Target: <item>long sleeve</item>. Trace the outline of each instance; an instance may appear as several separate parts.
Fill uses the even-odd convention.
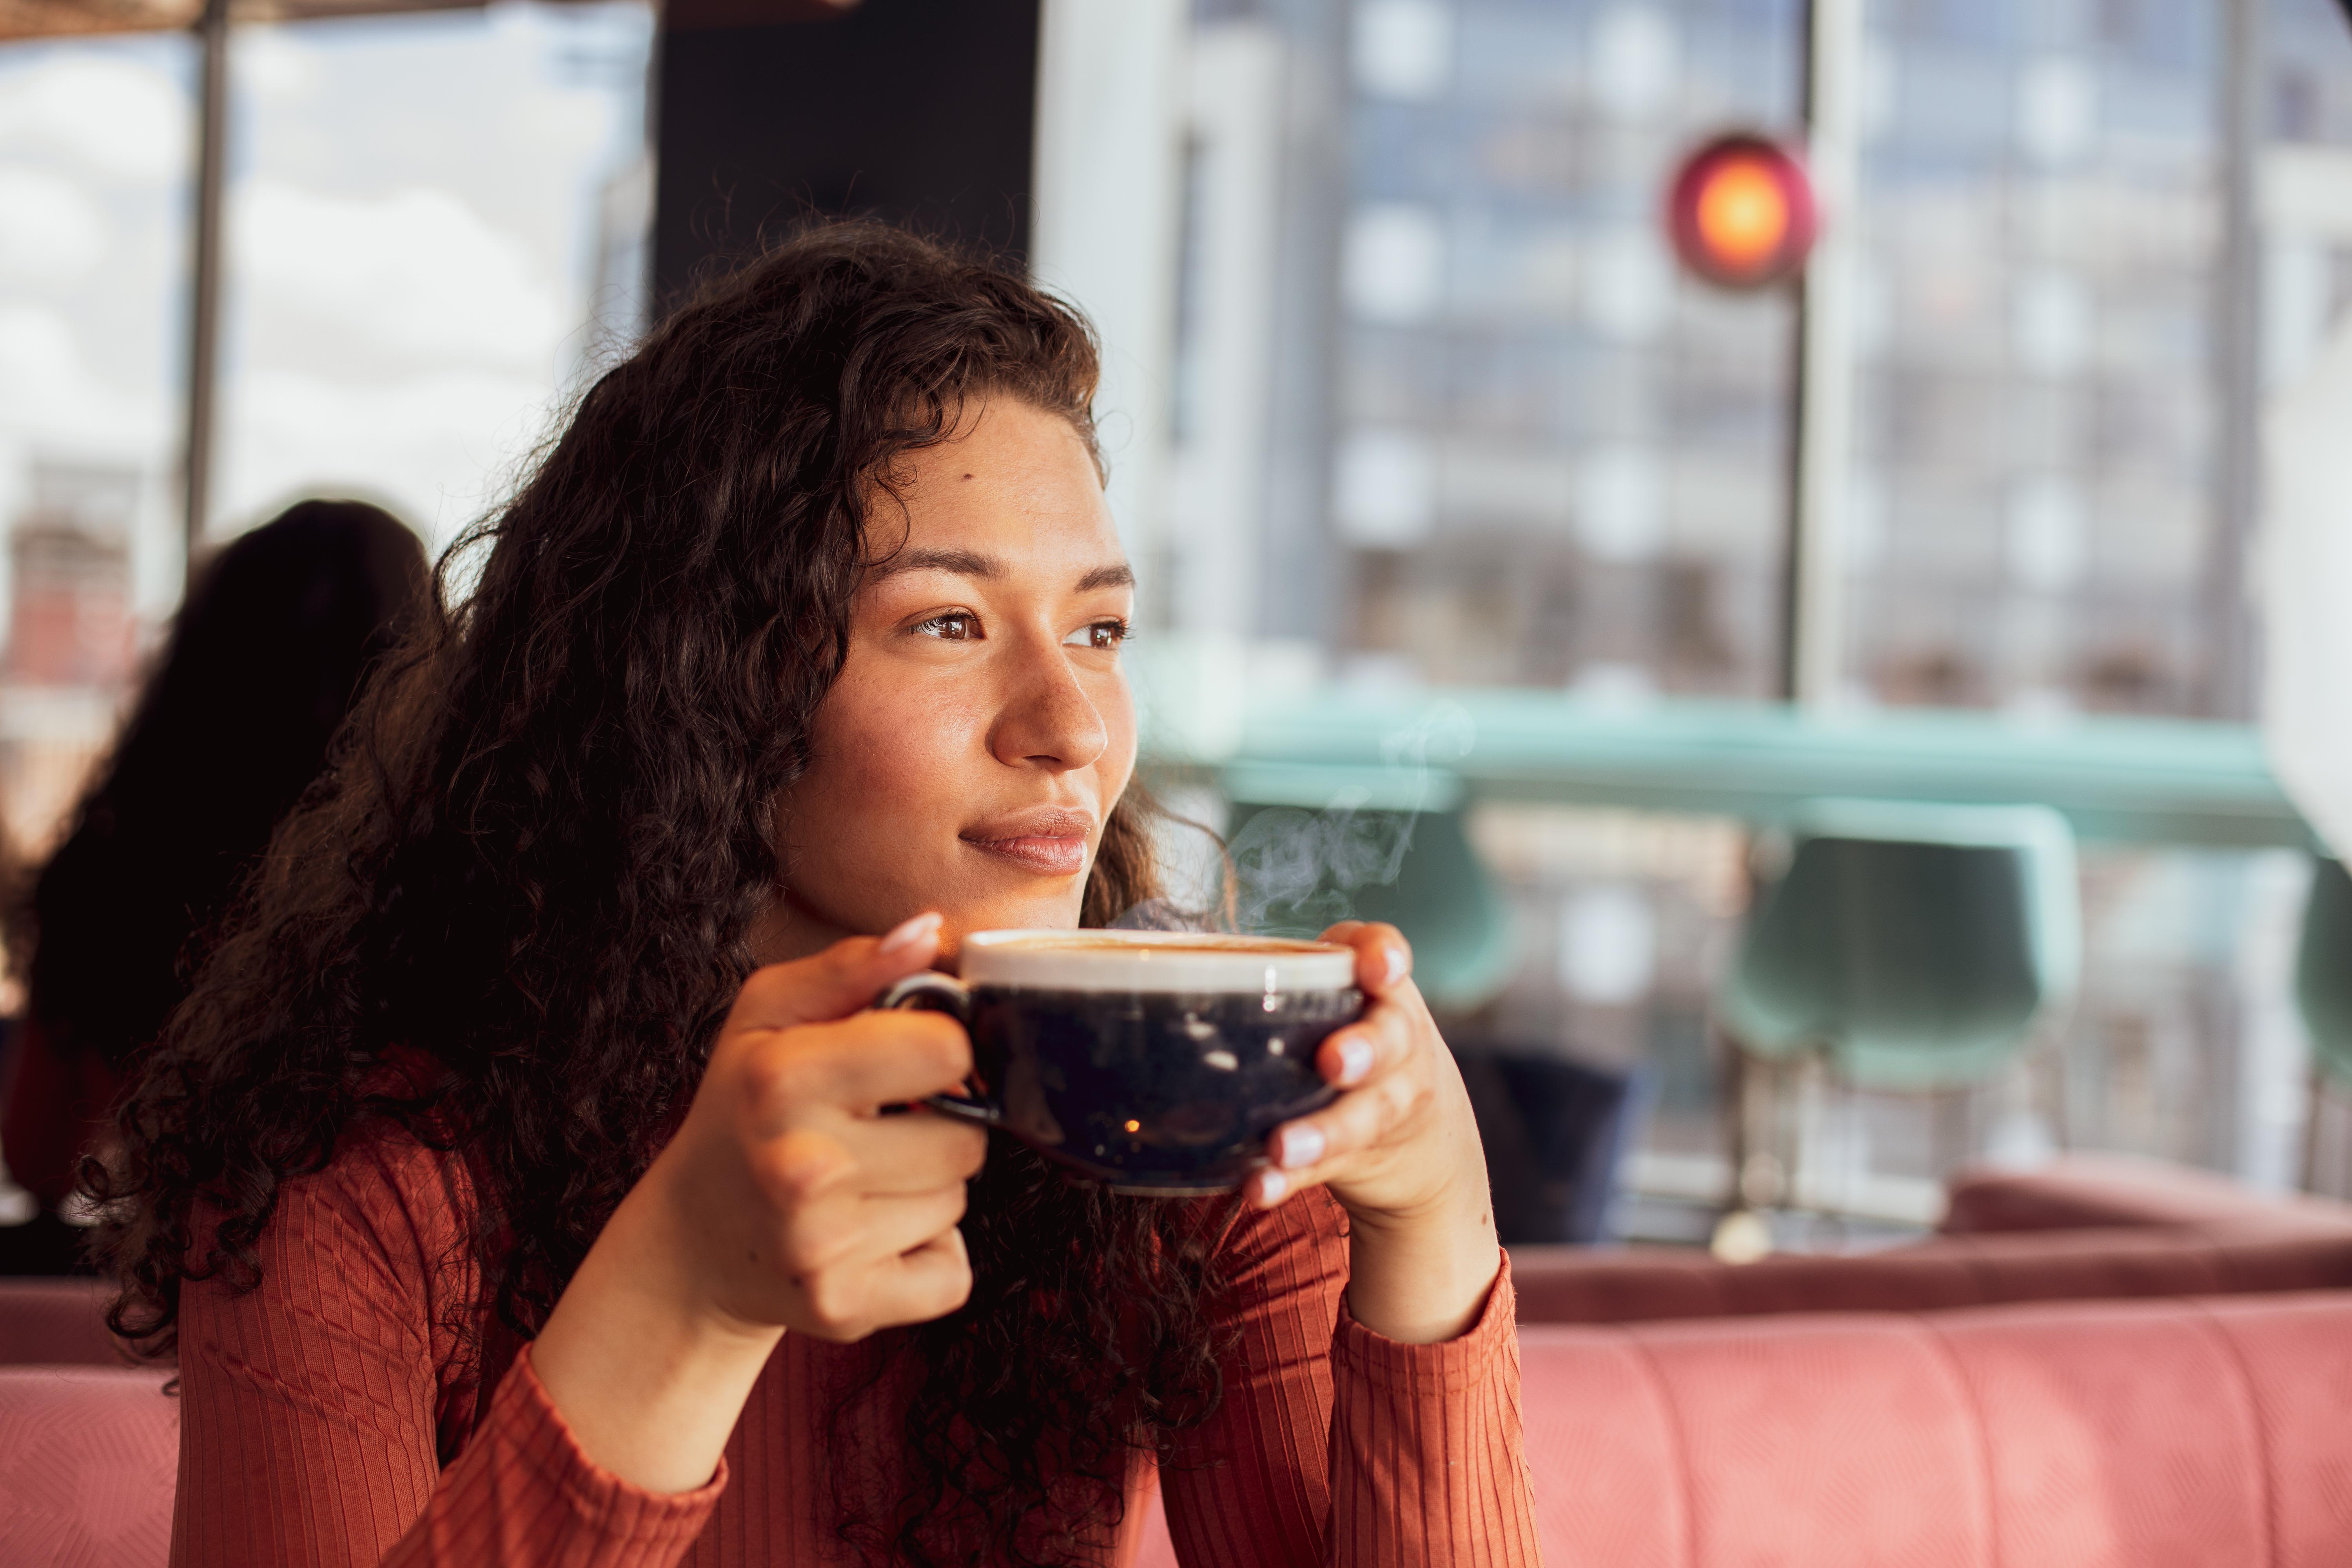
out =
[[[387,1141],[287,1185],[261,1245],[261,1287],[240,1296],[217,1282],[189,1283],[181,1305],[182,1451],[173,1550],[178,1568],[464,1564],[471,1568],[667,1568],[683,1558],[727,1483],[724,1468],[707,1486],[679,1497],[647,1493],[600,1469],[585,1457],[537,1381],[526,1350],[501,1383],[482,1421],[446,1471],[439,1461],[469,1424],[474,1394],[457,1347],[473,1279],[453,1218],[468,1194],[450,1162],[410,1143]]]
[[[1244,1217],[1225,1242],[1223,1265],[1236,1304],[1235,1341],[1224,1362],[1224,1401],[1161,1473],[1171,1537],[1185,1568],[1319,1568],[1323,1564],[1402,1563],[1528,1568],[1538,1562],[1521,1428],[1514,1300],[1507,1259],[1477,1321],[1457,1340],[1436,1345],[1400,1345],[1354,1322],[1343,1303],[1348,1270],[1343,1215],[1319,1189],[1275,1210]]]
[[[1459,1339],[1434,1345],[1406,1345],[1386,1339],[1351,1320],[1343,1302],[1333,1346],[1335,1394],[1330,1436],[1331,1560],[1338,1563],[1534,1566],[1538,1561],[1530,1479],[1524,1455],[1515,1300],[1507,1255],[1480,1317]]]
[[[589,1461],[538,1381],[526,1347],[481,1415],[466,1335],[481,1292],[457,1220],[472,1201],[460,1161],[388,1137],[286,1185],[260,1247],[260,1288],[241,1295],[216,1282],[189,1282],[181,1305],[182,1453],[173,1554],[180,1568],[746,1568],[835,1561],[821,1453],[835,1351],[789,1336],[755,1388],[718,1475],[695,1492],[669,1498],[634,1488]],[[1507,1271],[1469,1332],[1442,1346],[1396,1345],[1346,1316],[1347,1243],[1338,1205],[1317,1191],[1268,1213],[1242,1215],[1220,1244],[1221,1270],[1231,1288],[1221,1406],[1160,1468],[1171,1534],[1187,1568],[1295,1568],[1401,1563],[1520,1568],[1537,1562],[1518,1418],[1515,1322]],[[1135,1549],[1131,1528],[1102,1560],[1119,1562]]]
[[[728,1480],[724,1463],[709,1483],[691,1493],[669,1496],[649,1493],[602,1470],[587,1459],[535,1376],[526,1347],[497,1392],[480,1432],[441,1479],[424,1513],[383,1560],[388,1568],[438,1568],[466,1564],[562,1565],[565,1568],[667,1568],[686,1556]]]

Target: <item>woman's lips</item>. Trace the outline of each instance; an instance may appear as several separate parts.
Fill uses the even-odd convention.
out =
[[[977,848],[998,855],[1040,871],[1059,876],[1073,875],[1084,869],[1087,845],[1083,835],[1063,836],[1028,835],[1001,838],[987,839],[966,837],[962,841]]]
[[[965,828],[960,836],[964,843],[1045,875],[1068,876],[1083,872],[1095,820],[1087,814],[1053,807],[1019,811]]]

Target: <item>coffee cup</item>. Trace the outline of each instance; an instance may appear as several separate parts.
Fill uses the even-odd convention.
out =
[[[1229,1190],[1266,1162],[1265,1142],[1275,1128],[1336,1098],[1314,1065],[1322,1040],[1363,1012],[1352,950],[1337,944],[1184,932],[1090,931],[995,931],[971,934],[962,942],[960,978],[927,972],[902,979],[877,998],[877,1007],[923,1006],[953,1013],[971,1033],[975,1069],[965,1094],[929,1096],[932,1110],[1011,1132],[1074,1173],[1124,1193],[1172,1196]]]

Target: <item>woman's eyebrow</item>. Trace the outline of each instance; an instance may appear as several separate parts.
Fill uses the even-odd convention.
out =
[[[1007,574],[1001,559],[982,552],[958,549],[923,549],[908,551],[877,564],[875,575],[881,577],[914,571],[940,571],[981,580],[993,580]],[[1076,584],[1076,592],[1086,593],[1114,587],[1133,587],[1136,580],[1132,569],[1124,560],[1097,566],[1084,574]]]
[[[940,571],[979,579],[992,579],[1004,574],[1003,563],[997,558],[982,552],[955,549],[921,549],[905,552],[878,563],[875,574],[879,577],[914,571]]]

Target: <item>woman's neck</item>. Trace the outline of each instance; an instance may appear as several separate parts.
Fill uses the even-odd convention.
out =
[[[789,962],[813,955],[845,937],[858,933],[838,926],[796,900],[788,892],[779,889],[752,925],[746,938],[753,962],[760,966]]]

